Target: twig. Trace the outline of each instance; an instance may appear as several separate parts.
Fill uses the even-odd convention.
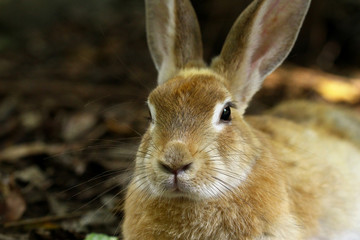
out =
[[[0,234],[0,240],[20,240],[27,239],[27,238],[26,236],[20,237],[22,236],[15,236],[17,237],[13,236],[13,237],[2,234]]]
[[[74,218],[82,217],[80,216],[84,215],[84,212],[75,212],[77,213],[72,213],[60,216],[48,216],[36,218],[29,219],[17,221],[9,222],[3,224],[3,227],[6,228],[16,227],[30,225],[35,225],[44,223],[49,222],[56,222]]]
[[[35,142],[35,143],[24,144],[12,146],[0,151],[0,161],[14,161],[20,158],[33,155],[42,154],[54,155],[59,154],[74,148],[78,147],[78,146],[59,144],[47,144],[39,142]]]

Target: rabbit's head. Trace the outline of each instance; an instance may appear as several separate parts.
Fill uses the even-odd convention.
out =
[[[148,43],[153,60],[158,71],[158,86],[150,94],[147,101],[151,116],[151,122],[137,153],[136,164],[133,182],[136,188],[149,196],[170,198],[179,197],[199,200],[220,197],[246,183],[253,166],[262,153],[262,147],[243,118],[243,114],[251,98],[260,87],[265,77],[283,62],[293,45],[309,5],[310,0],[256,0],[237,19],[226,40],[220,55],[214,59],[210,67],[206,67],[202,59],[202,48],[200,32],[194,10],[188,0],[146,0],[147,30]]]

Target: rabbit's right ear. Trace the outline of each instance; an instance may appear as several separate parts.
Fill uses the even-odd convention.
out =
[[[202,45],[199,25],[193,8],[189,0],[145,0],[146,14],[146,28],[148,44],[152,58],[158,71],[158,85],[163,83],[175,75],[177,71],[188,66],[203,66],[202,53]]]
[[[212,68],[226,78],[229,82],[229,88],[237,99],[237,104],[240,109],[244,111],[252,97],[260,87],[265,77],[278,67],[288,55],[295,41],[309,6],[311,0],[254,0],[251,4],[238,18],[229,33],[219,57],[215,58],[212,64]]]

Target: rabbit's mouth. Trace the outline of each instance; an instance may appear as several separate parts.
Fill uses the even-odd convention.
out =
[[[189,178],[188,174],[184,173],[179,173],[181,174],[174,174],[167,177],[163,184],[164,195],[166,196],[173,197],[188,197],[193,194],[193,188],[190,183],[191,181]]]

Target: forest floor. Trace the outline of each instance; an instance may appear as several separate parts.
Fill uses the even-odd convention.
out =
[[[144,103],[148,88],[137,88],[125,81],[120,84],[98,84],[78,83],[56,80],[49,81],[33,79],[30,80],[2,82],[0,86],[0,208],[0,240],[84,239],[86,233],[95,232],[117,235],[122,217],[121,205],[134,161],[136,151],[141,135],[145,131],[147,124],[147,110]],[[256,96],[248,112],[254,114],[260,113],[279,102],[291,99],[307,98],[316,101],[326,101],[348,106],[360,112],[360,78],[341,77],[314,70],[287,65],[278,70],[267,79],[262,90]]]

